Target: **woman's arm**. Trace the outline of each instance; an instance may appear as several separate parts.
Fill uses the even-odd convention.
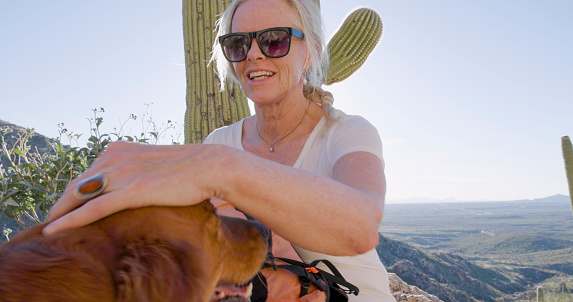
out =
[[[70,183],[69,188],[50,211],[49,219],[53,220],[65,215],[65,219],[54,221],[43,232],[48,233],[67,228],[82,226],[124,209],[155,205],[183,206],[195,204],[214,196],[224,199],[255,218],[294,244],[306,249],[333,255],[352,255],[366,252],[374,247],[378,240],[378,227],[382,217],[385,188],[385,180],[381,161],[374,155],[364,152],[353,152],[342,157],[334,166],[333,180],[304,171],[265,160],[249,153],[225,146],[217,145],[153,146],[121,142],[112,143],[92,167],[76,180]],[[102,172],[108,177],[109,182],[104,194],[85,203],[75,198],[70,191],[81,180]]]
[[[332,255],[353,255],[367,252],[378,244],[378,229],[382,218],[385,192],[385,180],[382,163],[376,156],[366,152],[354,152],[344,156],[335,163],[332,180],[312,173],[264,160],[246,153],[247,159],[234,161],[229,170],[234,175],[229,178],[238,181],[231,181],[218,192],[217,196],[232,203],[238,208],[252,216],[292,243],[306,249]]]

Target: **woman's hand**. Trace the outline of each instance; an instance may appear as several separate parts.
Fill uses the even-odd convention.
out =
[[[49,225],[44,228],[43,233],[47,235],[60,230],[83,226],[120,211],[127,209],[156,205],[181,206],[196,204],[215,195],[215,189],[211,187],[210,178],[225,158],[221,153],[225,153],[226,147],[209,145],[158,146],[133,143],[119,141],[111,143],[108,147],[87,171],[69,184],[61,198],[54,205],[51,209],[48,217]],[[77,198],[73,193],[78,183],[99,173],[104,174],[108,181],[105,189],[102,194],[86,202]]]

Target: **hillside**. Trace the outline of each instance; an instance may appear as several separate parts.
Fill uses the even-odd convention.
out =
[[[532,296],[532,285],[543,284],[549,285],[552,279],[561,280],[564,275],[573,276],[573,265],[570,261],[573,249],[568,249],[569,257],[564,258],[561,262],[550,265],[520,264],[504,262],[502,266],[491,261],[477,261],[471,260],[460,254],[444,252],[432,252],[424,251],[404,242],[399,241],[380,235],[380,243],[377,249],[380,258],[389,271],[396,274],[409,284],[414,285],[446,302],[501,301],[520,301],[517,297]]]
[[[395,273],[408,283],[416,286],[429,293],[434,295],[447,302],[482,301],[493,301],[504,292],[517,292],[525,290],[524,286],[512,281],[496,270],[483,268],[460,256],[448,253],[432,253],[423,251],[405,243],[385,237],[381,235],[377,251],[382,261],[386,266],[389,272]]]
[[[10,123],[6,121],[0,120],[0,130],[4,129],[7,127],[13,131],[4,135],[4,139],[7,144],[7,148],[11,149],[21,136],[26,133],[26,128]],[[51,142],[52,140],[38,133],[34,133],[29,140],[30,146],[37,149],[40,154],[52,152]],[[10,164],[4,153],[0,151],[0,163],[5,169],[9,167]]]

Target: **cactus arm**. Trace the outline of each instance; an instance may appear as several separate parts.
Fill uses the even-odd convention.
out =
[[[570,201],[571,201],[572,209],[573,211],[573,149],[571,141],[567,135],[562,138],[562,148],[565,165],[565,168],[568,182]]]
[[[359,8],[350,13],[328,44],[328,48],[330,55],[330,66],[328,71],[327,86],[339,82],[347,78],[363,65],[366,60],[378,43],[382,35],[382,21],[379,15],[373,10],[369,8]]]

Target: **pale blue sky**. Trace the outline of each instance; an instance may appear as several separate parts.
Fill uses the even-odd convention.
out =
[[[359,6],[373,7],[384,20],[383,40],[364,66],[347,81],[326,88],[335,94],[335,106],[351,114],[362,114],[377,127],[383,139],[390,201],[411,197],[452,198],[463,200],[505,200],[537,198],[567,192],[560,142],[561,136],[573,134],[573,1],[530,1],[517,0],[445,1],[392,1],[370,0],[348,1],[321,1],[327,37],[331,36],[349,11]],[[104,121],[107,126],[116,127],[132,113],[139,114],[145,110],[144,103],[152,103],[153,120],[160,124],[169,119],[182,125],[185,106],[185,77],[182,32],[181,1],[60,1],[31,1],[0,0],[0,119],[35,129],[45,135],[56,138],[59,122],[75,133],[88,133],[92,108],[105,107]]]

